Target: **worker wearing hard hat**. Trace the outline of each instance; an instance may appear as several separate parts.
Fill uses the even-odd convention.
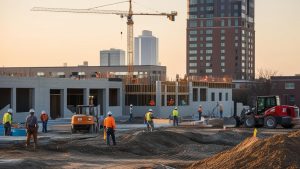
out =
[[[176,106],[172,112],[173,120],[173,126],[178,126],[179,112],[177,107]]]
[[[26,117],[26,121],[25,125],[27,130],[27,135],[26,146],[27,148],[30,144],[31,135],[32,137],[33,135],[34,143],[34,149],[36,148],[37,144],[37,138],[38,126],[37,117],[34,115],[35,111],[34,109],[30,109],[29,112],[31,114]]]
[[[199,105],[198,111],[199,117],[199,121],[201,121],[202,114],[203,112],[202,105]]]
[[[130,106],[129,110],[130,116],[129,121],[132,122],[133,118],[133,105],[131,103]]]
[[[47,113],[43,110],[41,113],[40,119],[41,119],[43,127],[42,125],[42,132],[47,133],[47,126],[48,118],[49,118]]]
[[[4,135],[6,136],[10,136],[11,134],[12,117],[12,115],[13,110],[12,109],[8,109],[8,111],[4,114],[3,119],[3,125],[5,129]]]
[[[147,125],[147,131],[148,131],[152,132],[154,128],[153,117],[154,119],[153,114],[153,110],[151,109],[149,109],[147,113],[145,115],[145,122]]]
[[[113,145],[116,145],[115,134],[115,130],[116,126],[114,117],[112,116],[112,112],[110,111],[106,114],[108,115],[104,120],[104,125],[107,136],[106,138],[107,144],[108,145],[110,145],[110,136],[112,137]]]

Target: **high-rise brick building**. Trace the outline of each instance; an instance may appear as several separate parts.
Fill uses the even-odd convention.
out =
[[[230,77],[237,80],[253,80],[255,77],[255,27],[254,16],[254,0],[188,0],[187,38],[187,76],[203,76],[226,77]]]

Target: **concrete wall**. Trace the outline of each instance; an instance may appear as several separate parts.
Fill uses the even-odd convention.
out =
[[[107,91],[111,88],[117,88],[122,89],[122,82],[117,82],[107,81],[106,79],[94,80],[77,80],[61,78],[32,78],[10,77],[0,77],[0,88],[12,88],[13,94],[13,100],[17,97],[15,92],[16,88],[34,88],[34,108],[38,117],[43,109],[44,110],[49,113],[50,111],[50,89],[62,89],[64,97],[63,102],[63,117],[71,117],[72,113],[68,110],[67,105],[67,88],[79,88],[87,90],[92,89],[103,89]],[[111,107],[108,106],[109,103],[108,98],[109,100],[108,92],[105,92],[104,110],[111,109],[114,111],[117,116],[122,114],[122,105]],[[13,118],[14,116],[14,121],[19,122],[23,122],[29,113],[27,112],[15,112]],[[16,105],[15,101],[13,101],[12,106],[13,110],[16,111]],[[89,92],[85,92],[84,97],[86,101],[88,98]],[[121,100],[122,92],[120,92],[120,98]]]

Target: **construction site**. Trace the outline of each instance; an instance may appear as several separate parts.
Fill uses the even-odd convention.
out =
[[[81,168],[142,169],[255,169],[259,168],[268,169],[300,169],[300,117],[299,108],[295,105],[282,105],[279,96],[257,96],[252,107],[233,101],[233,91],[234,85],[231,77],[193,76],[177,77],[173,80],[167,79],[167,70],[165,66],[151,65],[134,65],[133,54],[133,16],[164,16],[171,21],[175,21],[176,10],[169,13],[159,12],[152,13],[144,12],[134,12],[131,0],[85,9],[54,8],[42,7],[33,7],[30,12],[43,12],[105,14],[116,15],[127,18],[127,53],[128,65],[110,66],[90,66],[86,64],[77,66],[49,67],[0,67],[0,118],[4,120],[0,122],[0,169],[43,169],[62,168],[66,169]],[[37,143],[28,144],[26,136],[30,135],[29,114],[37,116],[36,127]],[[106,6],[110,6],[122,3],[129,3],[129,11],[109,10],[103,10],[97,9]],[[44,131],[45,123],[41,117],[46,114],[50,116],[47,119],[48,131]],[[112,135],[113,145],[108,141]]]

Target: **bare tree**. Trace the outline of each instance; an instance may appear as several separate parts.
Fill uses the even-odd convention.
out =
[[[257,71],[258,80],[259,79],[263,79],[268,80],[273,76],[274,76],[278,75],[278,71],[274,70],[268,69],[259,68]]]

